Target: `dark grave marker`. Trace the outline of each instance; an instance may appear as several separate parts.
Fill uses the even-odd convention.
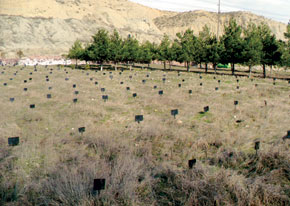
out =
[[[251,82],[253,82],[253,79],[251,79]]]
[[[200,76],[200,79],[202,79],[202,76]]]
[[[85,131],[85,127],[82,127],[78,128],[79,133],[83,134]]]
[[[146,80],[142,80],[142,83],[145,84],[146,82]]]
[[[254,148],[256,151],[256,156],[258,153],[259,148],[260,150],[260,141],[256,141],[255,143],[255,147]]]
[[[273,82],[273,85],[276,85],[276,82]]]
[[[78,99],[76,97],[74,100],[73,98],[73,103],[77,103],[78,101]]]
[[[101,88],[101,92],[105,92],[105,88]]]
[[[133,93],[133,95],[132,95],[134,98],[137,97],[137,93]]]
[[[135,122],[138,122],[138,124],[142,121],[144,120],[143,115],[136,115],[135,118]]]
[[[93,78],[90,78],[90,81],[93,81]]]
[[[238,82],[236,83],[239,83],[239,79],[235,80]]]
[[[149,78],[149,75],[147,73],[146,77]]]
[[[29,89],[25,88],[24,87],[24,91],[27,91]]]
[[[171,110],[171,115],[174,116],[175,119],[177,114],[178,116],[178,109],[173,109],[175,110]]]
[[[200,86],[203,86],[203,83],[200,83]]]
[[[130,79],[132,79],[132,76],[129,76]]]
[[[108,99],[108,95],[102,95],[102,99],[104,100],[105,103]]]
[[[290,139],[290,130],[287,131],[287,135],[286,135],[282,138],[285,142],[286,139]]]
[[[126,90],[129,91],[130,89],[130,87],[126,87]]]
[[[35,108],[35,104],[31,104],[30,107],[32,109],[34,109]]]
[[[52,87],[48,87],[49,90],[52,90]]]
[[[234,105],[238,105],[240,103],[238,101],[234,101]]]
[[[98,82],[96,80],[95,85],[98,85]]]
[[[207,107],[204,107],[204,113],[208,112],[209,110],[209,106],[205,106]]]
[[[46,79],[47,83],[49,80],[50,79]]]
[[[218,80],[219,85],[221,82],[221,80]]]
[[[164,84],[166,80],[166,79],[167,78],[163,78],[162,80]]]
[[[178,84],[179,89],[181,86],[181,84]]]
[[[187,91],[190,93],[188,94],[192,94],[192,90]]]
[[[93,192],[95,192],[93,193],[98,192],[98,195],[102,189],[103,191],[105,188],[106,179],[94,179]]]
[[[182,82],[185,82],[185,79],[182,79]]]
[[[220,89],[217,87],[214,89],[217,91]]]
[[[121,85],[123,85],[123,82],[120,82]]]
[[[161,96],[163,95],[163,90],[161,90],[157,93]]]
[[[103,75],[106,75],[106,73],[103,73]]]
[[[7,86],[7,83],[2,84],[5,86]]]
[[[29,78],[30,82],[32,79],[33,78]]]
[[[189,160],[188,163],[189,169],[192,169],[193,167],[196,163],[196,159],[191,159],[193,160]]]
[[[66,81],[70,80],[68,79],[70,78],[65,78]]]
[[[240,87],[238,86],[236,88],[238,91]]]
[[[52,72],[49,73],[52,74]]]
[[[11,146],[15,146],[19,145],[19,137],[9,137],[8,140],[8,145]]]
[[[74,94],[77,95],[79,94],[79,91],[75,91]]]
[[[215,80],[216,78],[214,75],[213,79]]]
[[[10,81],[14,80],[12,79],[14,78],[10,78]]]
[[[108,77],[112,80],[113,79],[113,75],[111,75]]]
[[[157,89],[157,86],[156,85],[152,88]]]
[[[10,98],[10,102],[14,102],[15,98]]]
[[[258,84],[255,84],[255,87],[258,87]]]
[[[65,73],[68,74],[68,72]]]
[[[119,75],[122,75],[122,72],[119,72]]]
[[[46,78],[49,78],[48,74],[47,76],[46,74]]]
[[[51,97],[51,94],[47,94],[47,99],[51,99],[52,95]]]
[[[73,88],[76,88],[76,84],[73,84]]]

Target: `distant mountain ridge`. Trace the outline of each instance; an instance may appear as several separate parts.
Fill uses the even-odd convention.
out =
[[[10,57],[15,56],[17,50],[22,50],[26,56],[35,55],[58,55],[66,53],[76,39],[83,41],[89,41],[91,36],[100,28],[104,28],[110,31],[117,29],[124,38],[129,34],[131,34],[141,41],[149,40],[159,42],[165,32],[173,39],[176,33],[190,28],[194,30],[197,35],[206,23],[212,32],[216,33],[217,23],[217,13],[204,11],[181,12],[182,13],[157,10],[126,0],[28,0],[0,0],[0,50],[5,52],[6,57]],[[221,14],[222,27],[232,17],[236,18],[238,23],[244,26],[250,22],[259,23],[265,22],[276,35],[280,39],[284,39],[283,34],[286,30],[286,24],[278,22],[247,12],[231,12]]]

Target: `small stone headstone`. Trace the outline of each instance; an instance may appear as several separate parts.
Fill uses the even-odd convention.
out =
[[[164,84],[166,80],[166,79],[167,78],[163,78],[162,80]]]
[[[76,88],[76,84],[73,84],[73,88]]]
[[[156,85],[152,88],[157,89],[157,86]]]
[[[220,89],[217,87],[214,89],[217,91]]]
[[[163,90],[161,90],[157,93],[161,96],[163,95]]]
[[[135,118],[135,122],[141,123],[139,122],[143,121],[144,117],[143,119],[143,115],[136,115]]]
[[[47,94],[47,99],[51,99],[52,95],[51,97],[51,94]]]
[[[221,82],[221,80],[218,80],[219,85]]]
[[[94,191],[100,192],[100,191],[105,189],[106,179],[94,179],[93,190]]]
[[[142,80],[142,83],[145,84],[146,82],[146,80]]]
[[[98,82],[96,80],[95,85],[98,85]]]
[[[93,81],[93,78],[90,78],[90,81]]]
[[[101,92],[105,92],[105,88],[101,88]]]
[[[68,79],[70,78],[65,78],[66,81],[70,80]]]
[[[7,86],[7,83],[2,84],[5,86]]]
[[[174,116],[175,119],[177,114],[178,116],[178,109],[173,109],[175,110],[171,110],[171,115]]]
[[[205,113],[209,111],[209,106],[205,106],[207,107],[204,107],[204,111]]]
[[[27,91],[29,89],[25,88],[24,87],[24,91]]]
[[[255,143],[255,147],[254,148],[256,151],[256,156],[258,152],[258,151],[260,148],[260,141],[256,141]]]
[[[126,87],[126,90],[129,91],[130,89],[130,87]]]
[[[121,85],[123,85],[123,82],[120,82]]]
[[[85,127],[81,127],[79,128],[78,129],[79,133],[81,133],[81,134],[85,132]]]
[[[74,94],[77,95],[79,94],[79,91],[75,91]]]
[[[49,79],[46,79],[47,82],[49,82]]]
[[[137,97],[137,93],[133,93],[133,95],[132,95],[134,98]]]
[[[240,87],[238,86],[236,88],[238,91]]]
[[[52,90],[52,87],[48,87],[49,90]]]
[[[35,108],[35,104],[31,104],[30,107],[32,109],[34,109]]]
[[[8,140],[8,145],[11,146],[15,146],[19,145],[19,137],[9,137]]]
[[[200,86],[203,86],[203,83],[200,83]]]
[[[190,93],[188,94],[192,94],[192,90],[187,91]]]
[[[234,101],[234,104],[235,106],[238,105],[239,102],[238,101]]]
[[[113,75],[111,75],[108,77],[112,80],[113,79]]]
[[[102,99],[104,100],[105,103],[108,99],[108,95],[102,95]]]
[[[202,76],[200,76],[200,79],[202,79]]]
[[[15,98],[10,98],[10,102],[14,102]]]
[[[73,103],[77,103],[78,101],[78,99],[76,97],[74,100],[73,98]]]
[[[192,169],[193,167],[196,163],[196,159],[193,159],[188,161],[188,165],[189,169]]]
[[[181,86],[181,84],[178,84],[179,89]]]
[[[32,79],[33,78],[29,78],[30,82]]]

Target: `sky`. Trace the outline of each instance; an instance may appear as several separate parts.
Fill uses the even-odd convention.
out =
[[[221,12],[238,11],[249,11],[256,14],[264,16],[271,19],[285,23],[288,23],[290,18],[290,0],[221,0]],[[150,7],[155,8],[162,10],[177,11],[189,11],[198,10],[217,11],[218,7],[218,0],[130,0]]]

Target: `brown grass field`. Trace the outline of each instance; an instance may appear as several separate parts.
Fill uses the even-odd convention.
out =
[[[31,67],[27,67],[22,70],[18,67],[0,68],[0,205],[79,205],[83,206],[104,205],[243,205],[253,206],[272,205],[290,205],[290,140],[284,137],[290,129],[290,83],[277,79],[275,86],[272,79],[249,78],[224,75],[203,74],[180,72],[180,77],[176,71],[144,70],[135,67],[133,71],[124,70],[121,74],[117,71],[111,70],[98,71],[51,67],[46,68],[38,66],[36,71]],[[98,194],[93,194],[93,180],[97,178],[106,178],[106,187]],[[19,146],[8,146],[8,137],[20,137]],[[138,124],[135,120],[135,115],[143,115],[145,120]],[[191,159],[196,159],[196,164],[190,170],[187,162]],[[179,109],[179,114],[174,118],[171,114],[172,109]],[[260,141],[260,148],[257,153],[254,148],[256,141]],[[209,106],[209,112],[201,113],[205,106]],[[81,127],[86,127],[82,135],[77,129]],[[108,95],[108,101],[102,101],[102,95]],[[165,91],[161,97],[158,93],[159,89]],[[78,98],[78,103],[73,103],[73,98]],[[47,100],[47,94],[51,94],[52,98]],[[29,104],[35,104],[35,108],[31,109]],[[137,93],[137,97],[133,98],[132,93]],[[10,98],[15,98],[14,102],[9,102]],[[238,101],[238,105],[234,106],[234,101]],[[167,78],[164,83],[161,78]],[[105,87],[105,93],[100,89]],[[76,96],[75,91],[80,91]]]

